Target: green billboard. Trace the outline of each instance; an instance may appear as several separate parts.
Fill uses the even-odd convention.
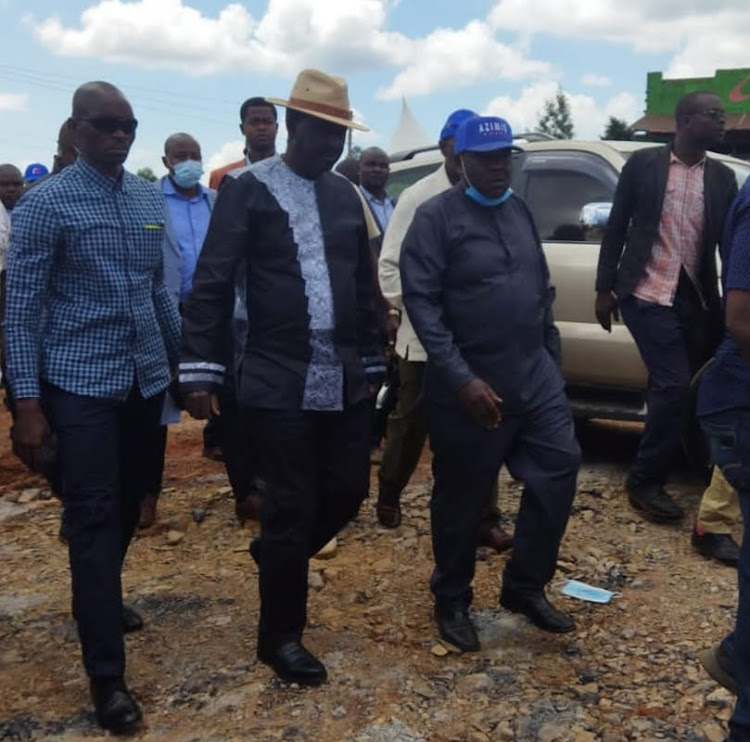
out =
[[[661,72],[652,72],[647,75],[647,114],[662,115],[672,115],[678,100],[686,93],[697,91],[711,91],[719,96],[727,113],[750,113],[750,68],[742,69],[718,70],[713,77],[674,79],[664,79]]]

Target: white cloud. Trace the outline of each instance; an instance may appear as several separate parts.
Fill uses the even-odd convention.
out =
[[[472,20],[462,28],[438,28],[422,39],[387,30],[388,12],[397,4],[392,0],[347,0],[341,3],[316,0],[269,0],[263,17],[256,18],[238,2],[225,5],[216,16],[208,16],[186,4],[189,0],[102,0],[82,12],[79,25],[67,27],[57,15],[41,19],[26,17],[39,43],[54,53],[65,56],[93,58],[144,67],[174,69],[197,76],[223,71],[248,71],[289,77],[304,67],[316,67],[347,74],[374,68],[396,68],[396,78],[378,93],[382,99],[393,99],[407,94],[416,95],[497,78],[517,80],[549,73],[549,64],[529,58],[524,47],[502,44],[495,36],[495,29],[483,20]]]
[[[483,21],[475,20],[470,22],[462,29],[435,29],[426,39],[412,41],[404,51],[407,64],[388,87],[378,92],[378,97],[385,99],[396,99],[404,95],[417,95],[430,93],[436,90],[456,88],[459,84],[468,85],[495,78],[516,80],[550,74],[551,66],[547,63],[526,58],[522,49],[497,42],[491,27]]]
[[[603,75],[591,74],[582,75],[581,82],[582,85],[590,87],[608,87],[612,85],[612,80],[608,77]]]
[[[219,148],[208,156],[203,151],[203,161],[205,174],[203,179],[207,184],[208,180],[208,176],[212,170],[222,167],[232,162],[242,159],[245,143],[241,138],[223,143]]]
[[[567,94],[574,126],[574,136],[578,139],[599,139],[610,116],[614,116],[631,123],[641,116],[642,108],[635,96],[629,93],[621,93],[611,98],[600,106],[591,96],[583,94]],[[556,95],[558,87],[556,82],[539,82],[524,88],[518,98],[499,96],[490,101],[482,112],[485,115],[496,115],[507,119],[516,133],[526,132],[535,130],[545,102]]]
[[[718,68],[748,66],[746,41],[750,32],[750,4],[745,0],[691,0],[687,3],[676,0],[630,0],[626,5],[616,0],[498,0],[488,18],[493,27],[530,36],[541,33],[552,35],[622,43],[642,52],[674,54],[667,71],[668,76],[687,76],[710,75]]]
[[[27,110],[28,102],[28,95],[24,93],[22,94],[18,94],[0,93],[0,112],[22,112]]]

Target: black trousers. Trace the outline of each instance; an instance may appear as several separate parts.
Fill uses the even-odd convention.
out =
[[[126,668],[122,624],[121,572],[124,559],[138,520],[140,504],[147,491],[152,471],[147,463],[159,441],[163,392],[145,400],[134,386],[125,402],[76,395],[45,383],[42,388],[42,406],[57,437],[59,463],[62,475],[63,534],[68,546],[72,586],[73,614],[77,622],[86,673],[94,679],[122,677]]]
[[[438,607],[446,609],[467,608],[471,603],[476,551],[481,514],[503,461],[514,478],[525,483],[514,533],[514,548],[503,577],[504,588],[520,593],[535,594],[541,592],[554,574],[560,543],[566,527],[575,492],[580,459],[580,449],[575,437],[572,416],[563,392],[541,406],[524,414],[504,417],[498,429],[483,429],[461,409],[431,405],[429,418],[434,478],[431,506],[433,546],[435,565],[431,585]]]
[[[308,560],[355,516],[369,489],[369,461],[371,422],[371,409],[369,399],[339,412],[324,412],[252,409],[254,441],[260,467],[259,473],[266,483],[261,519],[261,535],[256,556],[259,563],[259,585],[261,605],[258,644],[269,647],[300,638],[306,624]]]
[[[208,420],[203,431],[204,448],[217,447],[221,448],[223,460],[234,498],[238,501],[245,500],[252,492],[258,488],[256,455],[250,439],[250,423],[253,416],[248,410],[240,407],[237,396],[234,380],[229,381],[217,391],[221,414]]]

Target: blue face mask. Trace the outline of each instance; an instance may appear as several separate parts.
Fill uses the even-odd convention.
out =
[[[469,185],[465,190],[466,195],[480,205],[487,207],[492,207],[500,205],[509,199],[513,193],[513,189],[509,187],[504,194],[496,198],[489,198],[480,193],[473,185]]]
[[[200,178],[204,171],[201,160],[194,160],[190,159],[173,164],[173,180],[179,187],[186,188],[192,188],[199,182]]]

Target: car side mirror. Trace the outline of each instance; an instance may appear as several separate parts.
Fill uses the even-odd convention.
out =
[[[605,202],[591,202],[584,205],[581,209],[579,217],[579,224],[586,230],[602,229],[606,226],[612,207],[612,202]]]

